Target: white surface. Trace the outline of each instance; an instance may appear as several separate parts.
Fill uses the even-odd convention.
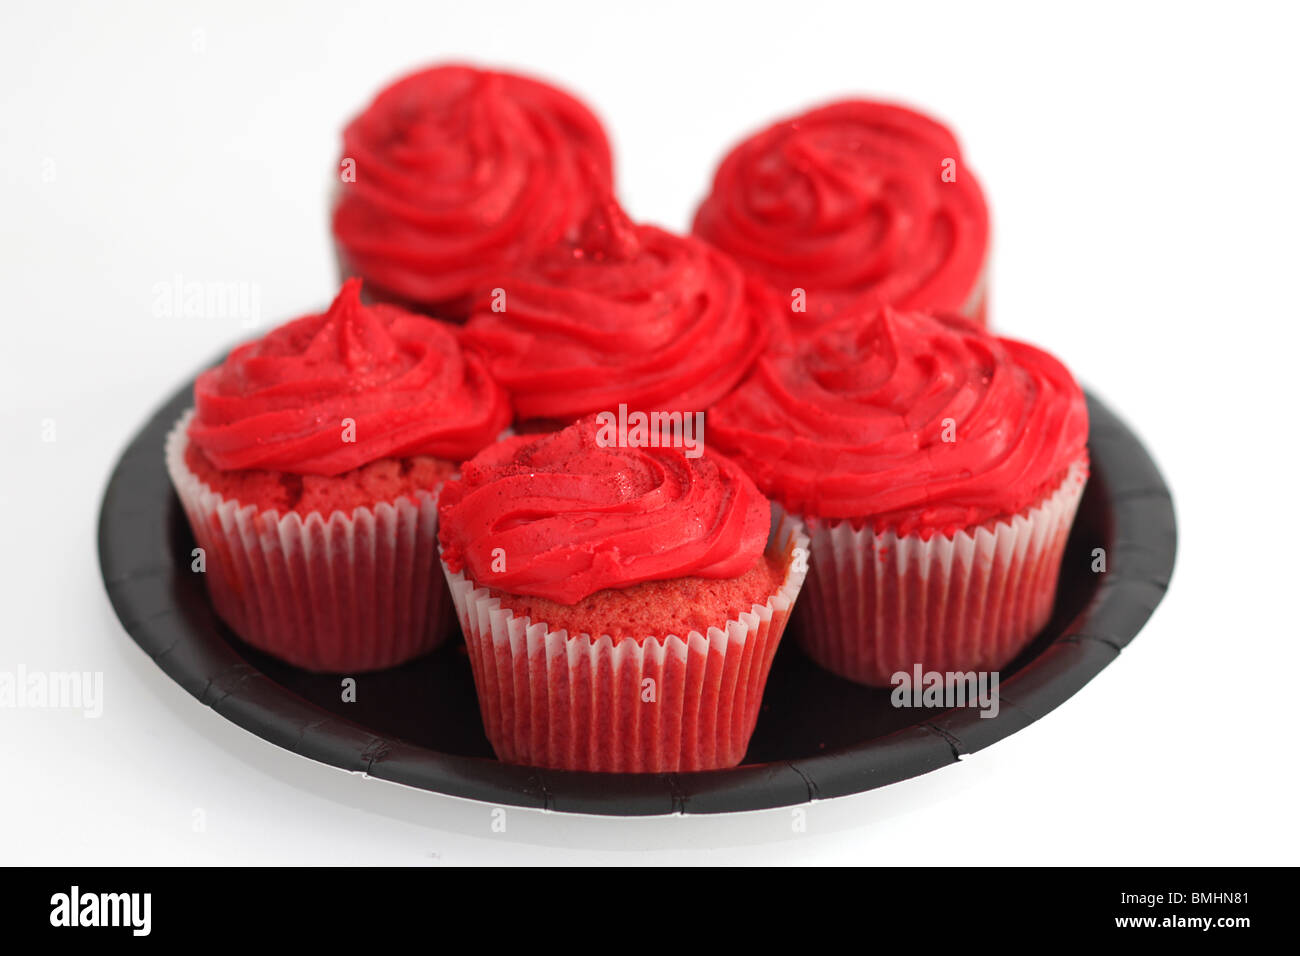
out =
[[[0,861],[78,863],[902,862],[1173,863],[1299,863],[1294,811],[1295,539],[1298,206],[1294,8],[1235,6],[1219,14],[1089,3],[1067,14],[1032,3],[989,11],[982,5],[746,4],[564,4],[412,4],[410,8],[267,3],[6,5],[0,15],[0,206],[3,546],[0,669],[103,671],[104,714],[96,721],[65,710],[0,709]],[[265,325],[325,304],[335,289],[325,202],[342,123],[397,73],[446,57],[533,70],[585,96],[612,130],[621,195],[635,216],[683,229],[723,150],[740,135],[784,113],[850,92],[907,100],[952,122],[992,201],[996,243],[991,305],[995,326],[1055,350],[1145,436],[1171,483],[1179,512],[1180,552],[1171,593],[1137,641],[1078,696],[1031,728],[948,769],[877,792],[811,806],[805,833],[793,832],[790,810],[727,818],[614,821],[510,811],[505,834],[491,831],[490,808],[355,777],[293,756],[238,729],[191,699],[150,663],[117,625],[99,581],[93,534],[108,468],[136,427],[181,380],[244,331],[239,321],[155,317],[155,285],[174,280],[255,284]]]

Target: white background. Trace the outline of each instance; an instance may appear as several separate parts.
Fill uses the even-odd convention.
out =
[[[0,709],[0,862],[419,863],[1208,863],[1300,862],[1295,820],[1296,528],[1298,194],[1294,7],[1082,5],[1059,11],[1039,4],[608,3],[276,4],[6,4],[0,18],[0,477],[5,517],[0,542],[0,669],[103,671],[106,709],[98,721],[60,710]],[[336,289],[325,205],[343,124],[386,80],[446,57],[531,71],[576,91],[604,118],[614,142],[621,196],[635,217],[683,229],[725,146],[770,119],[843,94],[875,94],[920,106],[953,124],[989,195],[995,226],[992,322],[1057,352],[1143,436],[1172,483],[1181,546],[1171,592],[1139,639],[1081,693],[1034,726],[950,768],[875,793],[812,805],[804,834],[792,832],[790,810],[723,818],[618,821],[510,811],[506,834],[490,831],[489,808],[360,778],[288,754],[224,721],[172,684],[123,633],[100,586],[93,534],[101,493],[115,455],[166,394],[245,331],[237,320],[157,317],[154,286],[174,280],[256,285],[264,327],[324,305]]]

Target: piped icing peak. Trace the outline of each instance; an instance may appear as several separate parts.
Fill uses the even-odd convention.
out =
[[[676,447],[620,447],[607,445],[595,415],[544,437],[518,436],[496,443],[465,464],[460,477],[444,485],[440,502],[440,536],[444,561],[453,572],[462,570],[480,586],[572,604],[602,589],[689,576],[718,579],[739,577],[751,568],[763,553],[770,530],[769,502],[735,463],[707,450],[697,458]]]
[[[508,401],[477,356],[462,351],[453,327],[388,306],[362,304],[360,280],[348,280],[326,312],[297,319],[275,329],[260,340],[235,348],[222,364],[201,374],[195,382],[196,414],[188,432],[193,443],[214,466],[223,470],[264,469],[307,475],[334,476],[383,458],[427,455],[458,462],[469,457],[495,439],[511,418]]]
[[[697,210],[693,231],[727,252],[784,297],[797,287],[807,291],[807,311],[793,315],[794,321],[814,324],[831,318],[841,307],[861,297],[871,304],[966,313],[977,301],[988,241],[988,214],[980,186],[965,164],[953,133],[931,118],[899,106],[864,100],[836,102],[775,124],[738,144],[719,165],[710,193]]]
[[[560,89],[527,77],[461,65],[442,65],[403,77],[385,89],[343,132],[343,160],[355,163],[355,180],[343,183],[332,226],[348,265],[369,281],[408,301],[431,309],[467,301],[494,285],[495,277],[540,249],[569,237],[613,179],[610,149],[601,125],[587,107]]]
[[[579,240],[554,247],[502,280],[503,309],[482,301],[466,324],[464,342],[483,353],[495,378],[509,391],[519,417],[573,420],[586,414],[613,409],[622,402],[635,409],[704,410],[732,389],[747,372],[780,315],[768,296],[726,256],[700,240],[632,222],[608,197],[582,225]]]
[[[828,519],[855,519],[901,534],[951,532],[1022,512],[1063,479],[1071,465],[1085,456],[1088,424],[1084,395],[1067,369],[1055,358],[1029,345],[995,336],[959,317],[884,309],[866,315],[849,311],[809,336],[797,337],[791,350],[762,357],[750,378],[709,413],[710,438],[746,468],[760,488],[793,513]]]

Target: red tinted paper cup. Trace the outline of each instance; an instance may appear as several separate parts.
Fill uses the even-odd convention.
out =
[[[437,564],[437,489],[369,507],[357,507],[349,516],[341,512],[284,515],[223,497],[195,475],[186,463],[188,412],[168,434],[165,463],[196,540],[204,552],[204,579],[217,614],[246,642],[293,665],[312,671],[347,673],[375,670],[398,665],[435,649],[449,633],[448,597]]]
[[[1009,663],[1046,624],[1051,615],[1065,546],[1088,475],[1086,457],[1072,465],[1062,483],[1036,506],[1019,515],[946,536],[935,533],[927,542],[916,534],[900,537],[890,530],[877,535],[869,526],[855,530],[849,521],[809,520],[811,551],[809,580],[801,607],[800,645],[817,664],[841,677],[872,686],[890,686],[893,675],[916,667],[937,672],[995,671]]]
[[[516,615],[462,573],[444,571],[466,641],[485,728],[497,756],[504,762],[557,769],[620,772],[677,772],[735,767],[743,757],[754,728],[771,663],[805,576],[808,541],[800,523],[787,517],[775,522],[767,552],[786,563],[784,584],[763,603],[703,633],[641,639],[569,634]]]

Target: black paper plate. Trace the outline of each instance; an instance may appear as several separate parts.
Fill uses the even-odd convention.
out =
[[[191,402],[192,384],[187,384],[152,418],[129,445],[113,472],[102,505],[99,532],[100,563],[107,593],[126,631],[174,681],[229,720],[276,745],[325,763],[426,790],[498,804],[597,814],[638,815],[758,810],[866,791],[943,767],[1025,727],[1075,694],[1134,638],[1167,590],[1174,561],[1176,534],[1172,501],[1163,479],[1137,438],[1099,401],[1089,396],[1091,475],[1067,550],[1055,612],[1046,630],[1001,674],[998,716],[981,718],[977,709],[901,709],[891,706],[888,690],[865,688],[825,673],[803,657],[788,631],[774,663],[755,732],[743,765],[724,771],[650,775],[574,773],[510,766],[496,761],[481,727],[468,660],[458,640],[426,658],[388,671],[359,675],[356,703],[342,703],[339,677],[301,672],[243,644],[213,613],[200,575],[189,570],[193,540],[163,465],[164,436]],[[1094,548],[1104,548],[1107,571],[1092,572]]]

